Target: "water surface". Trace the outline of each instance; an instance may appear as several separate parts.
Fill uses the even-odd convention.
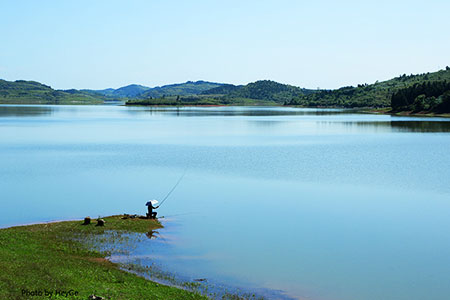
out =
[[[145,213],[145,202],[150,199],[162,199],[186,169],[186,175],[174,193],[159,210],[166,228],[159,231],[158,239],[143,243],[134,254],[145,263],[155,263],[185,278],[204,278],[230,285],[278,290],[296,298],[317,300],[404,299],[446,299],[450,293],[450,186],[448,182],[450,175],[450,119],[369,115],[333,109],[258,108],[248,107],[188,108],[152,108],[108,106],[0,106],[0,187],[2,210],[1,226],[35,222],[124,213]]]

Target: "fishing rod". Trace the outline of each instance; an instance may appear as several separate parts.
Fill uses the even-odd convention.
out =
[[[165,197],[158,206],[159,208],[171,194],[176,188],[184,177],[186,173],[186,169],[180,178],[179,178],[177,182]]]

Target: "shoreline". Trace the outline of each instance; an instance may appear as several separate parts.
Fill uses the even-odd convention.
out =
[[[121,300],[149,298],[154,299],[209,299],[197,291],[194,285],[181,288],[163,285],[145,278],[141,275],[125,271],[122,266],[107,259],[109,252],[101,249],[102,243],[123,242],[127,233],[146,233],[162,227],[161,223],[157,220],[133,218],[124,218],[124,215],[103,217],[106,226],[96,226],[95,221],[88,225],[82,225],[82,220],[40,222],[33,224],[12,226],[0,229],[0,254],[2,258],[0,265],[3,271],[0,275],[0,282],[2,286],[0,293],[0,299],[48,299],[60,292],[72,299],[87,299],[91,294],[106,299],[116,299]]]
[[[130,107],[217,107],[236,106],[243,106],[241,105],[234,105],[216,104],[211,104],[205,105],[201,104],[197,105],[171,105],[157,104],[153,105],[139,104],[123,104],[119,106]]]
[[[165,270],[156,264],[147,265],[131,260],[117,261],[111,258],[117,256],[130,255],[140,239],[156,230],[164,228],[159,219],[147,219],[142,216],[114,215],[101,218],[105,220],[105,226],[96,226],[96,220],[92,219],[90,225],[84,225],[82,219],[56,220],[14,225],[0,228],[0,253],[2,257],[0,268],[7,271],[0,274],[0,299],[54,299],[50,293],[74,300],[85,300],[93,294],[103,300],[156,299],[190,299],[197,300],[216,299],[263,300],[267,296],[288,300],[296,299],[281,291],[262,288],[249,289],[245,292],[231,285],[224,291],[225,285],[197,279],[179,277]],[[1,282],[8,282],[7,287],[1,286]],[[24,268],[28,272],[21,272]]]
[[[390,107],[385,109],[376,109],[362,110],[359,112],[363,113],[374,114],[387,115],[396,116],[415,117],[423,117],[450,118],[450,113],[441,113],[421,112],[403,111],[397,112],[393,112]]]

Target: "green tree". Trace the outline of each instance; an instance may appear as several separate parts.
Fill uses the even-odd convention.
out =
[[[427,110],[427,106],[426,101],[427,97],[423,94],[422,94],[418,96],[417,96],[414,101],[413,106],[413,110],[416,112]]]

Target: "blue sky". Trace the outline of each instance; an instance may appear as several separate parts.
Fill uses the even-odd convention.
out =
[[[450,64],[450,0],[408,1],[329,1],[325,0],[311,1],[272,0],[228,1],[200,0],[181,1],[159,0],[135,1],[92,0],[88,1],[45,1],[1,0],[0,5],[0,78],[8,80],[24,79],[40,81],[56,88],[115,88],[132,83],[154,86],[190,80],[203,80],[241,84],[263,79],[269,79],[308,88],[331,88],[388,79],[404,73],[419,73],[438,70]]]

